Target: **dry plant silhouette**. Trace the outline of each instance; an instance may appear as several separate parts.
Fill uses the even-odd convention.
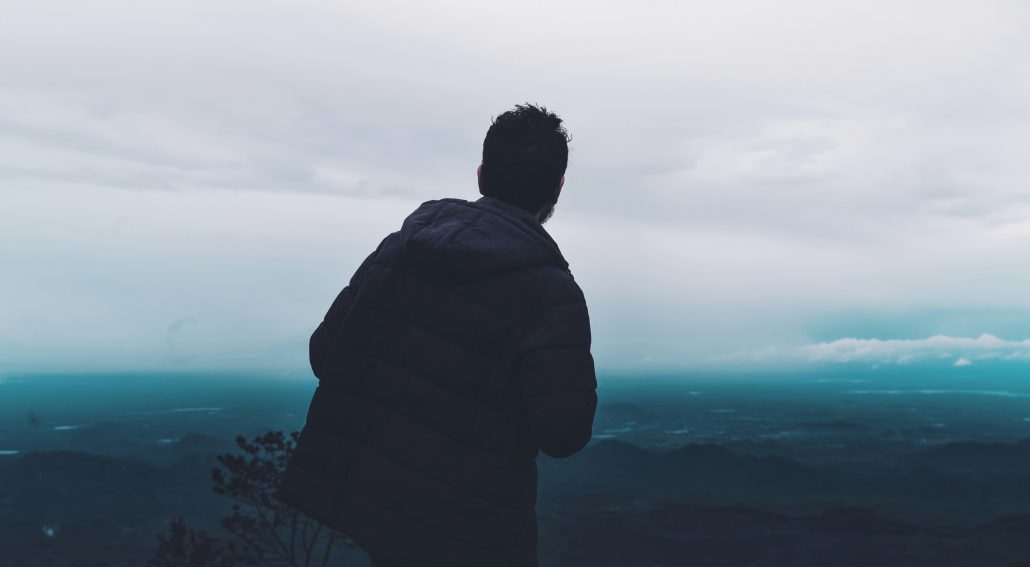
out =
[[[345,535],[299,512],[276,499],[274,494],[299,437],[299,432],[270,431],[250,440],[242,436],[236,437],[235,442],[241,452],[219,454],[217,459],[221,467],[212,470],[213,491],[233,500],[230,514],[220,521],[228,536],[225,542],[207,532],[190,528],[182,518],[172,519],[167,533],[158,535],[158,545],[147,567],[231,567],[237,565],[282,565],[293,567],[327,566],[336,546],[355,547],[354,543]]]

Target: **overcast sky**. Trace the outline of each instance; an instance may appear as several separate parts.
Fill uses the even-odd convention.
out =
[[[422,201],[443,197],[478,198],[474,175],[490,118],[520,102],[540,102],[563,117],[573,139],[565,189],[547,228],[562,249],[590,305],[594,355],[600,371],[791,363],[952,361],[961,368],[989,358],[1030,359],[1030,69],[1030,4],[1023,2],[730,1],[548,2],[349,2],[0,0],[0,371],[305,367],[307,338],[360,261]]]

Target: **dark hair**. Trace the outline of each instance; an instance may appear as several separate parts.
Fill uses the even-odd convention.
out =
[[[480,185],[482,194],[498,198],[533,212],[537,211],[547,204],[553,202],[553,195],[567,167],[570,139],[559,117],[542,106],[527,103],[518,105],[494,119],[484,139]]]

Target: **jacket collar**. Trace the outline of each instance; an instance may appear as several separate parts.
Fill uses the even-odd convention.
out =
[[[536,216],[531,212],[523,208],[505,201],[499,198],[488,196],[483,196],[472,203],[475,205],[484,206],[498,210],[516,219],[526,226],[526,228],[540,237],[548,248],[550,248],[557,258],[562,268],[567,271],[569,265],[557,244]]]
[[[542,226],[537,217],[529,211],[523,208],[505,201],[499,198],[488,196],[483,196],[475,201],[476,203],[483,204],[505,211],[512,215],[535,224]]]

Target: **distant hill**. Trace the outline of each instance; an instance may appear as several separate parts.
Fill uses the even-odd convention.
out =
[[[635,404],[626,402],[619,402],[601,405],[597,410],[594,425],[596,431],[601,432],[613,430],[628,429],[638,432],[659,430],[662,426],[660,417],[651,412],[646,410]]]
[[[912,455],[909,459],[909,463],[919,466],[930,467],[958,474],[999,477],[1016,477],[1030,474],[1030,439],[1025,439],[1014,443],[952,442]]]
[[[714,444],[695,444],[663,453],[642,449],[624,441],[604,440],[587,448],[573,459],[541,461],[541,491],[569,493],[591,491],[633,494],[639,496],[697,498],[736,503],[809,501],[820,499],[833,500],[838,494],[852,494],[856,487],[853,481],[837,473],[808,468],[791,459],[774,455],[761,457],[737,454]]]
[[[945,524],[972,524],[1003,515],[1030,513],[1030,474],[999,480],[995,474],[979,474],[983,466],[970,466],[968,474],[956,475],[953,467],[970,448],[970,444],[958,444],[922,454],[919,459],[904,466],[884,466],[875,476],[864,470],[852,476],[846,469],[811,467],[790,458],[771,454],[760,456],[740,454],[715,444],[694,444],[660,453],[624,441],[607,439],[592,444],[571,459],[539,458],[541,509],[549,506],[551,496],[567,499],[573,495],[597,501],[606,498],[624,507],[640,501],[676,500],[707,505],[740,505],[800,514],[827,509],[870,504],[911,521]],[[1021,459],[1026,455],[1017,455],[1024,443],[987,448],[973,447],[971,452],[982,455],[986,452],[998,460],[995,466],[1002,467],[1004,458]]]
[[[805,520],[815,529],[826,533],[843,534],[852,534],[870,536],[908,536],[931,532],[910,523],[886,518],[869,509],[853,506],[830,509],[809,517]]]
[[[539,502],[542,567],[657,565],[704,565],[797,566],[844,565],[910,566],[1013,565],[1030,554],[1030,475],[998,481],[937,471],[925,463],[875,478],[853,478],[842,471],[818,469],[779,455],[747,456],[713,444],[695,444],[669,451],[652,451],[621,441],[603,439],[570,459],[539,459]],[[231,442],[201,434],[189,434],[174,442],[145,448],[152,460],[68,451],[38,451],[0,460],[0,546],[18,551],[13,564],[30,566],[47,564],[38,559],[50,553],[99,565],[114,556],[131,563],[146,555],[171,515],[182,513],[193,526],[215,530],[229,503],[211,492],[210,475],[216,453],[231,449]],[[955,459],[966,451],[1007,454],[1023,445],[986,448],[958,444],[925,453],[936,458]],[[60,532],[52,537],[44,535],[43,526]]]
[[[134,518],[147,517],[172,508],[155,495],[155,488],[162,486],[162,473],[154,467],[134,458],[118,458],[71,451],[30,452],[16,459],[6,459],[0,463],[0,492],[10,503],[9,515],[16,518],[43,523],[59,518],[70,521],[104,515],[130,521]]]
[[[234,442],[198,433],[188,433],[180,439],[161,445],[149,445],[139,453],[140,458],[147,462],[164,468],[173,467],[182,468],[182,462],[200,460],[215,465],[214,456],[226,452],[235,452],[237,448]]]
[[[851,567],[966,567],[972,565],[1017,565],[1025,559],[1030,541],[1030,532],[1015,531],[1024,526],[1022,518],[999,526],[938,532],[886,517],[866,508],[851,507],[832,509],[808,516],[795,516],[743,507],[702,507],[681,504],[616,511],[565,510],[561,515],[541,521],[561,536],[542,540],[541,565],[557,567],[619,567],[629,565],[662,565],[780,567],[823,567],[829,565]]]
[[[93,425],[89,425],[69,432],[64,447],[70,450],[108,455],[128,456],[137,454],[144,443],[134,437],[134,431],[127,427],[112,423],[99,423]]]
[[[0,548],[7,550],[5,557],[0,557],[0,565],[34,566],[55,565],[139,565],[152,552],[155,534],[166,529],[169,517],[183,515],[192,526],[217,531],[219,519],[227,513],[230,502],[212,492],[210,474],[215,462],[212,454],[197,453],[193,449],[213,448],[210,439],[193,438],[180,448],[168,447],[170,454],[182,450],[184,455],[165,468],[134,457],[117,457],[74,451],[31,451],[16,457],[0,459]],[[46,557],[75,558],[74,562],[49,561]]]

